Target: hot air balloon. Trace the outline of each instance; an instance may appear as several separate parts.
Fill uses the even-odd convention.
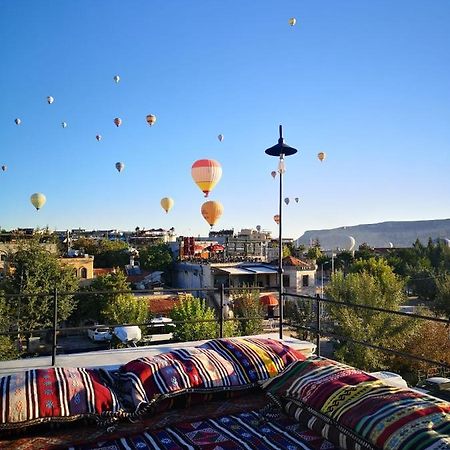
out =
[[[221,203],[216,201],[208,201],[203,204],[201,208],[201,212],[203,216],[210,226],[212,227],[222,215],[223,211],[223,207]]]
[[[62,128],[67,128],[67,123],[66,122],[62,122],[61,124]]]
[[[299,202],[299,198],[297,196],[295,199],[296,204],[297,203]]]
[[[7,166],[6,165],[2,165],[1,167],[2,171],[7,171]]]
[[[294,26],[296,23],[296,18],[292,17],[293,18],[290,18],[288,22],[290,26]]]
[[[165,197],[161,199],[160,203],[163,209],[168,213],[171,208],[172,208],[174,204],[174,200],[173,199],[168,197]]]
[[[220,163],[214,160],[204,159],[195,161],[192,166],[191,171],[192,177],[198,186],[204,193],[206,197],[220,180],[222,175],[222,169]]]
[[[102,137],[101,135],[96,135],[96,140],[99,141],[103,138]]]
[[[258,225],[257,224],[256,229],[259,233],[261,231],[261,227],[262,226]]]
[[[14,121],[16,125],[20,125],[21,123],[21,119],[17,118],[14,120]]]
[[[277,213],[273,218],[277,225],[278,224],[280,223],[280,217]]]
[[[287,196],[284,200],[284,201],[287,206],[290,202],[290,200]]]
[[[277,172],[276,171],[272,171],[271,174],[272,177],[275,178],[277,174]]]
[[[52,104],[54,102],[54,98],[52,96],[48,96],[47,99],[48,104]]]
[[[124,163],[120,162],[117,162],[115,165],[115,166],[119,173],[123,170],[125,166]]]
[[[224,135],[223,134],[219,134],[218,137],[218,139],[221,143],[224,139]]]
[[[116,83],[119,83],[120,79],[120,76],[119,75],[115,75],[114,78],[113,78]]]
[[[322,152],[319,152],[317,156],[320,161],[322,162],[326,157],[326,153]]]
[[[115,118],[114,120],[114,124],[118,127],[122,124],[122,120],[119,118]]]
[[[151,114],[150,114],[146,116],[146,120],[149,125],[152,126],[156,121],[156,116]]]
[[[38,210],[43,207],[46,202],[46,198],[44,194],[40,193],[35,193],[31,195],[30,200],[33,206]]]

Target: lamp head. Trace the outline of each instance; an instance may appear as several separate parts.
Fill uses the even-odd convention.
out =
[[[284,143],[284,141],[282,133],[282,124],[281,126],[280,124],[279,129],[280,136],[277,144],[265,150],[265,153],[271,156],[281,157],[281,155],[288,156],[292,155],[296,153],[297,153],[297,149],[294,148]]]

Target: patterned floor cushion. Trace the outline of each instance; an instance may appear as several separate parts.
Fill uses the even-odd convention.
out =
[[[36,424],[52,422],[67,422],[85,418],[99,419],[120,414],[121,409],[117,396],[104,381],[98,371],[79,368],[49,368],[24,371],[0,378],[0,430],[22,429]]]
[[[393,450],[397,449],[412,450],[435,449],[450,449],[450,403],[435,398],[410,389],[388,386],[365,372],[353,368],[324,358],[313,357],[301,362],[293,363],[283,374],[265,384],[264,388],[269,395],[280,402],[298,401],[345,429],[378,448]]]

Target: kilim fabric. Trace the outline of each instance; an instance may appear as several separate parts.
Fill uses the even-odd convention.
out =
[[[292,418],[282,415],[275,421],[267,419],[255,410],[237,414],[202,420],[182,423],[154,431],[145,432],[129,437],[78,447],[71,447],[75,450],[144,450],[148,449],[169,450],[193,449],[208,450],[234,450],[238,449],[261,450],[337,450],[338,448],[315,433],[302,426]]]
[[[21,372],[0,378],[0,430],[11,429],[17,429],[44,422],[62,422],[75,420],[83,418],[98,418],[105,414],[113,415],[120,412],[119,400],[116,395],[102,380],[98,371],[79,368],[51,368],[47,369],[38,369]]]
[[[266,383],[264,387],[268,395],[287,401],[300,401],[303,405],[316,411],[328,419],[330,423],[338,424],[379,449],[400,450],[450,449],[450,403],[412,390],[388,386],[370,375],[340,363],[322,358],[313,357],[301,362],[294,363],[280,376]]]

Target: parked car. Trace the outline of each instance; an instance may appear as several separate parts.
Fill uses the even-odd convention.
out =
[[[142,336],[140,326],[119,326],[114,328],[113,333],[122,343],[130,347],[135,347],[137,342],[141,340]]]
[[[103,326],[96,326],[88,329],[88,334],[89,338],[93,341],[110,341],[112,338],[112,334],[111,330],[107,327]]]

